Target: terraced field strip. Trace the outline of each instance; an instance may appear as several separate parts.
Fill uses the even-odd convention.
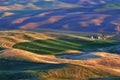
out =
[[[53,39],[41,40],[37,40],[30,42],[25,42],[16,44],[12,47],[25,50],[40,54],[56,54],[63,51],[70,50],[80,50],[95,49],[105,47],[114,46],[112,45],[117,45],[117,44],[116,42],[106,41],[99,40],[95,41],[84,40],[77,38],[61,38],[57,39]]]
[[[50,40],[51,41],[47,40],[36,40],[38,41],[29,42],[19,43],[16,45],[14,45],[14,48],[19,48],[25,50],[31,51],[37,53],[43,53],[48,54],[55,53],[67,50],[72,49],[79,49],[79,46],[77,45],[75,46],[74,44],[74,46],[70,44],[66,43],[68,44],[64,43],[64,44],[58,42],[54,42]]]
[[[0,40],[0,47],[7,48],[8,48],[12,47],[15,43],[11,41],[5,40]]]

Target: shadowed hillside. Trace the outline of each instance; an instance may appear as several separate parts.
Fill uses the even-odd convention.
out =
[[[10,60],[2,59],[1,61],[0,59],[0,63],[2,64],[4,61],[5,63],[6,64],[0,65],[1,72],[0,75],[0,79],[8,80],[15,79],[29,79],[42,80],[40,79],[45,80],[51,80],[55,79],[59,80],[63,79],[76,80],[74,79],[79,80],[77,79],[88,80],[90,78],[96,78],[107,77],[118,76],[114,74],[106,71],[103,69],[95,68],[91,67],[81,66],[69,64],[56,64],[40,63],[35,63],[23,61],[14,60]],[[6,72],[4,71],[8,70],[8,72]],[[25,66],[22,66],[23,65]],[[6,76],[8,77],[5,77]]]
[[[73,80],[87,80],[91,78],[95,78],[104,77],[110,76],[108,77],[115,75],[104,70],[98,68],[88,67],[83,66],[73,65],[70,64],[65,67],[60,69],[58,69],[50,70],[46,72],[40,73],[42,72],[33,72],[33,74],[39,77],[44,80],[57,80],[55,79],[60,80],[68,80],[66,79]]]

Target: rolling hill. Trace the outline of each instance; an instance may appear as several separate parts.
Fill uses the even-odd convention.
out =
[[[53,30],[53,32],[47,30],[47,32],[44,30],[40,32],[27,31],[19,30],[10,30],[6,31],[0,31],[0,40],[2,41],[0,45],[1,46],[0,51],[0,79],[6,80],[15,79],[41,79],[45,80],[62,79],[72,79],[70,80],[77,79],[88,80],[93,78],[97,78],[114,77],[116,78],[120,76],[119,73],[120,73],[119,68],[120,70],[120,58],[119,54],[108,53],[104,52],[95,52],[91,53],[91,51],[100,51],[97,49],[104,49],[119,45],[119,42],[117,42],[109,40],[94,40],[87,37],[81,36],[78,35],[78,33],[74,34],[67,32],[60,32]],[[15,43],[11,45],[13,46],[9,46],[8,43],[12,43],[10,42]],[[9,77],[4,77],[7,76]]]
[[[8,49],[0,51],[0,59],[6,59],[10,60],[8,59],[13,60],[19,60],[17,61],[21,60],[19,61],[25,61],[38,63],[42,62],[40,63],[49,63],[58,64],[68,62],[66,60],[58,59],[51,55],[38,55],[34,53],[28,52],[23,50],[17,49]]]
[[[1,72],[0,75],[0,79],[10,80],[11,78],[16,79],[23,79],[23,75],[25,79],[29,79],[33,78],[38,79],[44,79],[48,80],[59,79],[71,79],[69,80],[75,79],[79,79],[88,80],[91,78],[97,78],[112,77],[116,77],[116,78],[120,76],[119,73],[119,58],[119,56],[117,60],[117,55],[108,54],[106,55],[102,55],[107,53],[102,53],[100,54],[104,58],[98,58],[90,60],[77,61],[66,59],[62,59],[56,58],[52,56],[48,55],[40,55],[17,49],[9,49],[0,52],[0,68]],[[108,63],[104,65],[103,62],[100,65],[99,60],[104,61],[105,64],[107,59]],[[118,62],[118,65],[117,62],[116,64],[114,60],[115,58]],[[113,64],[114,62],[114,66],[111,66],[109,67],[110,64]],[[8,72],[4,72],[4,70],[8,70]],[[7,75],[9,77],[3,77]],[[107,58],[112,58],[108,60]],[[99,54],[97,52],[96,54],[100,55]],[[112,61],[113,59],[113,62],[109,62]],[[96,63],[93,62],[96,61]],[[14,71],[18,70],[17,71],[17,72]],[[100,66],[103,65],[102,67]],[[10,67],[12,68],[7,68]],[[86,55],[85,53],[84,55]],[[11,73],[12,71],[12,75]],[[110,56],[112,57],[109,57]],[[5,64],[2,64],[3,63]]]
[[[84,51],[91,50],[97,50],[99,48],[108,47],[116,45],[119,45],[119,42],[117,42],[106,40],[94,40],[88,37],[92,35],[98,35],[96,34],[92,34],[87,37],[82,36],[78,35],[70,34],[55,32],[47,32],[43,31],[39,32],[26,31],[18,30],[15,30],[11,31],[0,31],[0,39],[1,39],[0,43],[0,47],[3,48],[14,48],[12,47],[25,50],[40,54],[52,54],[62,52],[68,50],[80,50]]]

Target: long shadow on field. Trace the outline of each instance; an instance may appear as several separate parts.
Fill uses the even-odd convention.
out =
[[[40,80],[40,77],[39,79],[34,75],[28,72],[31,71],[36,71],[40,72],[52,69],[56,69],[64,67],[66,64],[56,64],[42,63],[35,63],[26,61],[12,60],[4,59],[0,59],[0,80]]]
[[[98,56],[92,53],[84,53],[80,54],[76,53],[72,54],[68,53],[70,54],[59,54],[55,56],[58,58],[66,59],[77,60],[84,60],[96,58],[100,58],[102,56]]]
[[[4,50],[5,49],[0,47],[0,50]]]
[[[10,72],[2,72],[4,73],[0,73],[0,80],[41,80],[39,79],[35,76],[31,74],[23,72],[18,72],[14,73]]]
[[[60,68],[65,66],[67,64],[56,64],[42,63],[36,63],[24,61],[15,60],[1,59],[0,60],[0,71],[20,71],[33,70],[46,70]]]

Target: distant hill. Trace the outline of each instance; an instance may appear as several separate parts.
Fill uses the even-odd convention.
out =
[[[118,2],[114,2],[112,3],[108,3],[100,5],[98,5],[98,8],[110,8],[108,9],[112,8],[114,8],[112,9],[116,8],[120,9],[120,2],[116,3]]]
[[[60,1],[67,2],[65,3],[78,4],[84,6],[92,6],[101,4],[110,3],[116,2],[120,2],[119,0],[58,0]]]
[[[1,0],[0,3],[0,28],[15,29],[24,29],[43,28],[55,29],[68,30],[78,31],[91,32],[120,32],[120,18],[119,20],[120,14],[120,1],[118,0],[18,0]]]
[[[7,11],[22,10],[43,10],[52,9],[67,8],[76,7],[77,5],[67,3],[61,2],[57,0],[35,0],[37,1],[33,0],[1,0],[0,3],[0,11]]]
[[[30,10],[28,11],[20,11],[10,12],[14,14],[11,16],[6,17],[4,12],[1,16],[0,22],[0,28],[15,29],[25,29],[42,28],[56,29],[65,30],[79,31],[92,32],[120,32],[120,26],[119,21],[120,13],[120,9],[115,9],[117,8],[112,9],[100,8],[71,8],[67,9],[52,10],[48,11],[34,11],[34,12]]]

